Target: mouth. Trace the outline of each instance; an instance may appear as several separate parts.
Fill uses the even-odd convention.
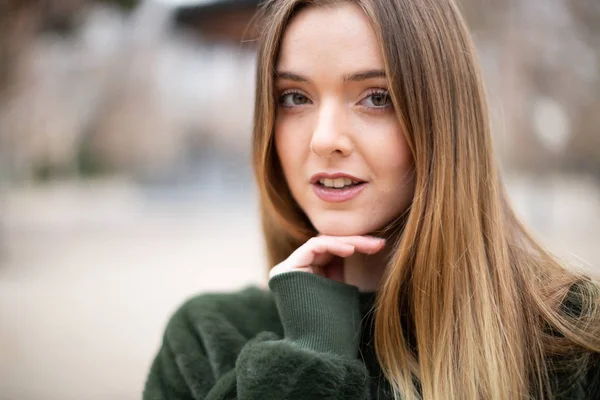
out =
[[[366,182],[358,178],[353,176],[345,173],[334,173],[330,174],[326,173],[319,173],[312,176],[310,180],[310,184],[317,184],[327,188],[336,189],[343,189],[345,188],[359,185]]]
[[[355,177],[345,174],[340,173],[336,174],[317,174],[312,177],[311,181],[313,188],[315,194],[323,201],[336,203],[351,200],[363,191],[363,190],[368,183]]]
[[[318,180],[315,184],[317,184],[325,188],[341,190],[359,185],[363,183],[362,181],[354,180],[347,177],[343,177],[334,179],[328,178],[322,178]]]

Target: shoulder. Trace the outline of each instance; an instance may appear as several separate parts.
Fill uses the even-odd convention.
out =
[[[570,314],[578,316],[584,316],[598,308],[598,304],[600,304],[600,286],[598,282],[586,277],[585,277],[578,280],[571,285],[562,304],[562,309]]]
[[[240,352],[244,345],[255,338],[262,338],[261,332],[271,332],[267,336],[281,335],[282,329],[271,292],[255,287],[248,287],[239,291],[231,293],[210,293],[194,296],[185,301],[172,315],[165,330],[161,346],[151,366],[144,390],[144,399],[185,398],[204,398],[217,381],[233,370]]]
[[[567,397],[570,398],[576,398],[595,399],[600,390],[600,354],[598,350],[600,343],[597,338],[600,333],[600,286],[596,280],[584,277],[571,285],[561,304],[561,311],[573,321],[577,328],[586,334],[586,341],[589,347],[572,352],[571,356],[578,359],[577,365],[578,365],[576,376],[578,377],[582,394],[578,397]],[[564,338],[561,333],[557,336]]]
[[[587,377],[588,389],[589,394],[600,394],[600,353],[594,353],[590,358],[588,365]]]
[[[169,320],[165,334],[165,339],[192,333],[201,335],[201,336],[222,334],[226,332],[238,334],[241,338],[249,339],[262,331],[281,331],[278,313],[271,293],[267,290],[252,286],[235,292],[223,293],[206,293],[193,296],[182,303]]]

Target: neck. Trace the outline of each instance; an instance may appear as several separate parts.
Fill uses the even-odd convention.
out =
[[[378,253],[370,255],[356,253],[351,256],[344,259],[344,279],[345,283],[356,286],[362,291],[376,291],[379,287],[389,259],[391,246],[387,246]]]
[[[380,237],[386,239],[386,243],[384,247],[380,252],[370,255],[356,253],[351,256],[344,259],[344,281],[348,284],[356,286],[363,292],[372,291],[377,291],[381,285],[382,279],[386,271],[388,263],[393,255],[395,244],[402,232],[406,220],[404,215],[391,223],[384,229],[371,233],[372,236]]]

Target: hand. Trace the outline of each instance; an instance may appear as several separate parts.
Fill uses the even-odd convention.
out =
[[[343,258],[349,257],[356,252],[367,254],[373,254],[379,252],[384,246],[386,240],[369,236],[327,236],[323,235],[311,238],[304,244],[296,250],[285,260],[271,269],[269,275],[269,279],[284,272],[299,271],[311,273],[323,276],[338,281],[343,282]]]

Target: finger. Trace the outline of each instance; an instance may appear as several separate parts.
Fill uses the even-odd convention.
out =
[[[335,238],[340,241],[350,245],[354,246],[355,251],[365,254],[373,254],[378,252],[383,248],[385,244],[385,240],[383,239],[370,236],[336,236]]]
[[[332,237],[316,237],[310,239],[295,251],[285,260],[271,269],[269,275],[270,278],[280,273],[311,266],[315,261],[320,265],[326,264],[336,255],[342,257],[346,257],[350,255],[354,252],[353,246],[343,243]],[[328,248],[331,253],[328,253]]]
[[[334,256],[347,257],[354,253],[355,250],[353,245],[337,240],[337,238],[329,237],[316,237],[311,239],[293,253],[289,258],[291,268],[294,268],[308,266],[314,264],[323,265],[330,261]]]

